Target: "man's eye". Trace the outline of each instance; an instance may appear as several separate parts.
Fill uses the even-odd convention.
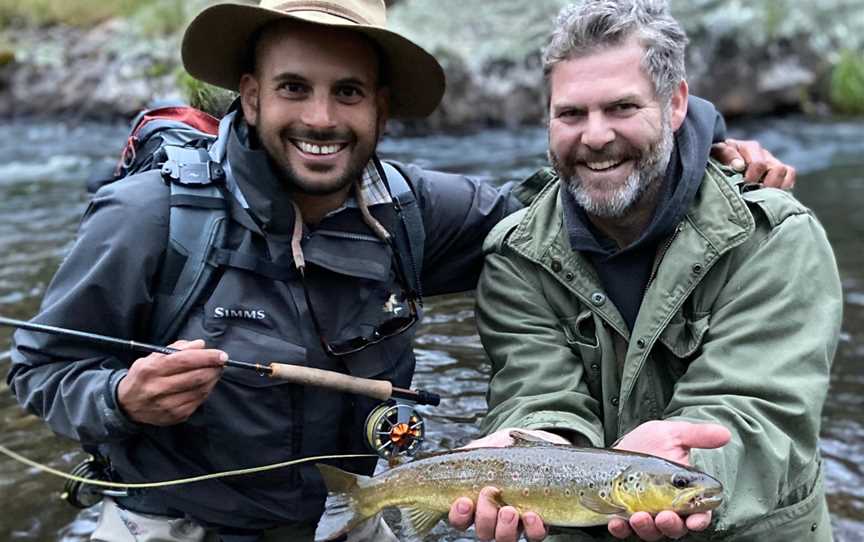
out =
[[[570,120],[579,118],[583,116],[583,112],[579,110],[575,109],[565,109],[558,112],[557,117],[564,119],[570,119]]]
[[[343,87],[339,87],[336,91],[336,94],[340,100],[350,103],[354,103],[358,102],[363,99],[364,95],[361,89],[351,86],[347,86]]]
[[[303,94],[307,91],[306,85],[296,82],[284,82],[279,85],[278,88],[279,91],[290,95],[296,95]]]
[[[615,104],[612,108],[613,112],[623,113],[627,113],[635,111],[639,107],[633,103],[621,103]]]

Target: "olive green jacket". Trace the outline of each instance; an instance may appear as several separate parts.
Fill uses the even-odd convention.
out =
[[[507,218],[492,231],[486,241],[486,262],[477,292],[477,316],[481,339],[493,363],[484,431],[515,427],[575,432],[593,446],[608,447],[643,422],[657,419],[720,423],[732,431],[732,442],[718,450],[692,450],[691,462],[724,483],[724,500],[706,537],[733,540],[831,540],[818,445],[820,419],[841,324],[842,294],[835,260],[824,231],[811,212],[787,193],[775,189],[742,190],[734,175],[711,161],[692,207],[668,241],[662,244],[632,334],[604,291],[594,269],[582,255],[572,250],[563,223],[558,181],[547,171],[539,172],[551,181],[531,207]]]

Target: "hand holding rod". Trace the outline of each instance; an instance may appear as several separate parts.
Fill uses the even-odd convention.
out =
[[[408,400],[416,403],[436,406],[440,404],[440,395],[419,390],[413,390],[395,387],[388,381],[362,378],[330,371],[294,365],[275,363],[264,364],[243,362],[229,359],[225,362],[225,366],[254,371],[260,374],[301,385],[321,387],[337,391],[367,396],[384,401],[393,398]],[[172,354],[180,350],[64,328],[33,323],[0,316],[0,325],[74,338],[87,342],[101,344],[128,350],[149,353]]]

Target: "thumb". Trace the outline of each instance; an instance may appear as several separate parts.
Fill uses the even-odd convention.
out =
[[[731,433],[726,427],[716,424],[699,424],[687,423],[681,432],[680,441],[681,446],[688,448],[701,448],[710,449],[722,447],[731,440]]]

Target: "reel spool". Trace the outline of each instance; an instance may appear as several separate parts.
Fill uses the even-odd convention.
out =
[[[419,449],[425,437],[426,432],[425,423],[419,412],[412,406],[390,401],[375,408],[368,416],[366,422],[366,436],[367,442],[373,451],[384,459],[391,461],[400,456],[414,456]]]
[[[60,498],[75,507],[81,509],[88,508],[97,504],[106,496],[118,497],[127,496],[127,491],[107,490],[76,480],[67,480]],[[108,466],[105,460],[90,456],[71,471],[71,475],[88,480],[109,480]]]

